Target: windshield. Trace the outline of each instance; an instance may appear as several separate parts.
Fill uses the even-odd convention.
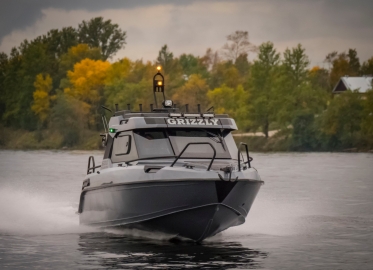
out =
[[[226,146],[223,138],[220,131],[216,129],[171,129],[167,130],[172,145],[176,155],[179,155],[180,153],[188,143],[199,142],[204,142],[209,143],[215,148],[216,152],[216,158],[231,158]],[[196,158],[211,158],[213,155],[213,150],[210,145],[190,145],[181,157]]]
[[[134,135],[137,147],[139,158],[145,158],[165,156],[174,156],[172,148],[164,130],[160,129],[152,129],[148,130],[144,129],[145,130],[135,130]]]
[[[183,129],[179,128],[175,129],[146,129],[134,130],[134,136],[136,143],[139,158],[146,158],[159,157],[178,156],[188,143],[203,142],[211,144],[216,149],[216,158],[231,158],[230,154],[227,148],[224,138],[227,134],[223,135],[220,130],[214,129],[197,129],[187,128]],[[209,144],[202,145],[190,145],[185,151],[182,156],[182,158],[213,158],[213,150]]]

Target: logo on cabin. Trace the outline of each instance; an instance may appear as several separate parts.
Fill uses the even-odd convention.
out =
[[[216,119],[182,119],[178,118],[178,119],[169,118],[167,119],[166,120],[167,124],[172,125],[212,125],[216,126],[219,125],[218,122],[220,120]]]

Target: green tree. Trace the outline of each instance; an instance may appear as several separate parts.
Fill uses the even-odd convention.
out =
[[[373,76],[373,57],[371,57],[371,58],[364,62],[361,68],[361,71],[362,75],[369,75]]]
[[[326,93],[321,88],[313,87],[309,80],[309,72],[308,68],[309,64],[309,60],[304,48],[299,44],[294,48],[285,50],[283,63],[281,81],[275,91],[276,98],[277,118],[279,123],[286,127],[288,125],[294,122],[294,117],[298,117],[300,115],[304,116],[310,113],[317,114],[321,112],[326,105]]]
[[[320,68],[319,66],[314,66],[309,72],[309,79],[311,84],[313,88],[319,88],[324,89],[325,92],[330,93],[329,76],[329,72],[328,70],[324,68]]]
[[[185,75],[189,76],[193,74],[198,74],[202,76],[204,78],[208,78],[208,72],[206,67],[203,63],[203,61],[198,57],[193,56],[195,55],[189,54],[182,54],[179,58],[179,62]]]
[[[349,49],[347,56],[349,60],[349,71],[348,75],[351,76],[359,76],[360,74],[360,67],[361,67],[359,59],[357,56],[357,52],[356,49]]]
[[[110,58],[119,50],[123,48],[126,43],[126,32],[121,30],[117,24],[113,24],[110,19],[105,21],[102,17],[96,17],[87,22],[88,21],[83,21],[79,26],[78,33],[79,43],[83,43],[87,44],[92,48],[101,48],[102,55],[104,60]]]
[[[373,89],[368,91],[367,90],[366,97],[363,101],[363,107],[362,118],[361,127],[363,134],[365,137],[369,147],[372,149],[373,147]]]
[[[1,123],[2,116],[4,113],[6,109],[6,104],[7,102],[6,97],[5,80],[8,68],[9,61],[8,60],[8,56],[4,53],[0,53],[0,121]]]
[[[87,119],[89,118],[89,114],[90,110],[86,103],[60,93],[57,97],[56,101],[56,105],[52,108],[51,113],[51,128],[56,131],[60,133],[63,137],[63,141],[61,146],[66,146],[70,147],[75,145],[79,143],[84,136],[84,133],[87,128]]]
[[[247,111],[249,110],[249,106],[247,102],[249,93],[240,85],[236,88],[231,88],[223,84],[222,86],[213,90],[208,91],[207,96],[211,105],[214,106],[215,113],[225,113],[230,115],[230,117],[235,118],[238,128],[245,131],[249,129],[251,123],[249,118],[247,116]]]
[[[78,38],[76,29],[72,27],[66,27],[61,30],[55,29],[50,30],[47,34],[43,36],[43,42],[47,44],[47,48],[49,52],[57,58],[58,58],[62,55],[68,52],[69,48],[78,44]]]
[[[322,132],[328,136],[328,143],[330,148],[345,147],[354,147],[354,135],[359,131],[360,131],[363,114],[363,104],[359,93],[348,90],[340,94],[333,99],[325,113],[322,116]]]
[[[249,115],[252,117],[252,127],[255,129],[260,127],[267,138],[268,138],[269,125],[277,119],[277,111],[275,107],[276,100],[275,93],[279,76],[280,55],[276,50],[272,42],[267,42],[260,45],[259,50],[258,59],[254,61],[251,70],[251,76],[248,82],[250,99],[249,100],[251,106]]]
[[[158,54],[157,60],[157,64],[162,66],[164,73],[168,74],[169,73],[171,72],[175,64],[174,59],[173,53],[169,51],[169,49],[167,45],[164,45],[161,49]]]
[[[242,78],[248,76],[250,67],[250,63],[248,61],[247,57],[248,57],[247,53],[242,53],[244,54],[240,54],[236,60],[234,65],[239,72]]]

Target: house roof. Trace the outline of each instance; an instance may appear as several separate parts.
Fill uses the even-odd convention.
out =
[[[371,76],[357,77],[352,77],[344,76],[346,77],[341,77],[341,78],[334,88],[332,93],[337,93],[345,91],[349,89],[350,90],[358,90],[359,93],[365,93],[369,90],[373,88],[373,77]]]

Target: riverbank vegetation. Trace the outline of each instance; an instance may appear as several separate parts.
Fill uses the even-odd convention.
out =
[[[215,113],[226,113],[235,118],[241,133],[250,132],[263,132],[263,137],[235,137],[248,142],[251,149],[258,151],[368,151],[373,149],[373,90],[361,95],[356,91],[347,91],[334,97],[331,91],[342,75],[357,76],[373,74],[373,57],[361,64],[355,49],[349,49],[345,52],[332,52],[325,57],[326,68],[311,65],[304,47],[299,43],[280,53],[271,41],[256,46],[250,43],[247,31],[237,31],[227,36],[227,41],[217,52],[207,48],[205,55],[199,56],[186,53],[176,57],[167,45],[163,45],[153,62],[126,58],[114,60],[115,53],[126,45],[127,33],[110,21],[99,17],[82,23],[76,28],[70,27],[59,30],[55,29],[30,41],[26,40],[12,50],[9,55],[0,52],[0,147],[18,149],[58,149],[63,148],[96,149],[100,147],[98,133],[103,131],[100,104],[113,109],[116,103],[120,109],[126,109],[128,103],[134,111],[141,103],[145,111],[150,109],[150,104],[154,103],[152,92],[152,80],[157,65],[161,65],[165,76],[167,97],[172,99],[183,110],[186,103],[191,110],[195,110],[200,103],[203,111],[213,106]],[[269,137],[269,130],[278,130],[275,136]],[[248,54],[253,55],[254,61],[248,61]]]

